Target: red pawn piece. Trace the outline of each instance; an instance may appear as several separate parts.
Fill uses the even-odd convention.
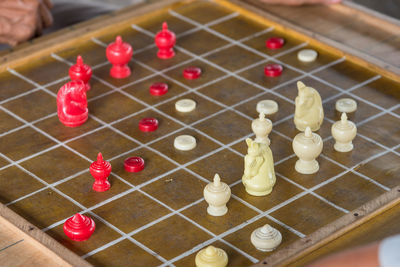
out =
[[[174,33],[168,30],[168,26],[166,22],[164,22],[162,26],[162,30],[156,34],[155,38],[155,42],[159,50],[157,54],[157,56],[161,59],[168,59],[174,57],[175,55],[173,48],[176,42],[176,37]]]
[[[282,38],[278,37],[270,37],[266,42],[266,47],[272,50],[282,48],[285,42],[286,41]]]
[[[69,127],[76,127],[82,125],[86,121],[88,117],[88,113],[86,91],[86,87],[82,80],[78,80],[69,82],[62,86],[58,92],[57,97],[57,111],[59,119],[63,124]]]
[[[72,81],[77,80],[81,80],[85,83],[86,89],[86,91],[90,90],[90,86],[89,81],[91,78],[92,74],[92,70],[90,66],[86,64],[85,65],[82,58],[79,54],[77,58],[76,64],[71,66],[69,70],[69,75]]]
[[[110,71],[111,77],[119,79],[125,78],[131,75],[131,70],[127,64],[131,59],[133,54],[133,50],[130,44],[123,42],[121,36],[117,36],[115,42],[108,45],[106,51],[106,55],[110,63],[113,65]]]
[[[78,213],[72,217],[66,220],[63,227],[64,232],[68,237],[74,241],[84,241],[90,238],[93,233],[95,229],[95,224],[94,220],[86,216],[85,216]]]
[[[93,162],[90,166],[90,172],[93,177],[94,177],[95,181],[92,187],[94,191],[101,192],[107,191],[110,187],[110,184],[107,178],[110,174],[112,169],[110,162],[104,161],[101,153],[99,153],[97,159],[97,161]]]
[[[139,125],[139,129],[144,132],[151,132],[157,130],[158,126],[158,120],[154,118],[145,118],[141,120],[140,119]]]
[[[277,77],[281,75],[283,70],[283,67],[281,65],[277,64],[269,64],[264,67],[264,72],[265,76],[270,77]]]
[[[166,94],[168,91],[168,84],[164,83],[153,83],[150,87],[150,94],[154,96],[160,96]]]
[[[124,167],[127,172],[138,172],[143,170],[145,165],[145,164],[144,160],[140,157],[131,157],[124,160]]]

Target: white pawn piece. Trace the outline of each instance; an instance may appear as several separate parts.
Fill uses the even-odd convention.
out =
[[[221,182],[219,174],[215,174],[213,182],[209,183],[204,189],[203,193],[206,201],[209,205],[207,209],[208,214],[215,216],[222,216],[226,214],[228,210],[226,204],[229,200],[231,196],[231,191],[229,186],[225,183]]]
[[[193,136],[187,135],[179,135],[181,136],[177,136],[174,140],[174,147],[178,150],[184,151],[188,151],[193,149],[195,148],[197,144],[196,140]]]
[[[347,113],[351,113],[356,111],[357,109],[357,102],[354,100],[350,98],[342,98],[338,100],[337,100],[335,104],[335,107],[338,112],[343,113],[343,112]]]
[[[315,50],[311,49],[302,49],[304,50],[300,50],[297,55],[299,61],[306,63],[309,63],[315,61],[318,55],[318,54]]]
[[[196,267],[226,267],[228,263],[228,257],[225,251],[219,248],[210,245],[206,248],[201,250],[196,254],[195,261]]]
[[[264,114],[265,113],[261,112],[258,119],[253,120],[251,127],[255,135],[256,135],[255,142],[265,144],[269,146],[270,144],[270,140],[268,136],[272,130],[272,122],[268,119],[266,119]]]
[[[316,173],[319,169],[319,165],[316,159],[320,154],[322,152],[323,144],[322,138],[317,134],[311,131],[310,127],[307,127],[304,133],[300,133],[296,135],[293,141],[292,146],[295,153],[299,159],[296,163],[295,166],[296,171],[302,174],[311,174]]]
[[[182,112],[185,113],[193,111],[196,107],[196,103],[194,100],[190,99],[180,99],[182,100],[178,100],[175,104],[175,107],[178,112]]]
[[[266,252],[272,251],[277,248],[280,244],[282,240],[282,236],[280,232],[276,229],[272,227],[268,224],[265,224],[264,226],[256,229],[252,232],[251,237],[251,242],[258,250]]]
[[[272,100],[261,100],[263,101],[259,101],[256,106],[256,109],[258,113],[263,113],[266,115],[271,115],[277,112],[278,112],[278,103]]]
[[[334,149],[339,152],[349,152],[354,149],[353,148],[353,144],[352,142],[355,137],[357,133],[357,129],[355,124],[353,122],[349,121],[348,121],[346,113],[342,113],[341,118],[341,120],[336,122],[332,125],[331,131],[332,135],[335,140]]]

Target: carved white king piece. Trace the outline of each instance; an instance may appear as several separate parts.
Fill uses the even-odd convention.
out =
[[[269,146],[270,144],[270,140],[268,136],[272,130],[272,122],[268,119],[265,118],[265,113],[261,112],[258,119],[253,120],[252,124],[251,126],[254,133],[256,135],[255,142],[265,144]]]

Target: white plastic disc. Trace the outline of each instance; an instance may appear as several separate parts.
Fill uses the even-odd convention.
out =
[[[256,109],[258,113],[264,112],[263,113],[266,115],[270,115],[276,113],[278,110],[278,103],[272,100],[262,100],[257,103]]]
[[[299,61],[308,63],[311,62],[315,61],[318,55],[318,54],[315,50],[309,49],[302,49],[304,50],[300,50],[297,55]]]
[[[187,151],[191,150],[195,148],[197,144],[196,140],[193,136],[187,135],[180,135],[182,136],[177,136],[174,141],[174,147],[179,150],[183,151]]]
[[[180,99],[182,100],[178,100],[175,104],[175,107],[177,111],[182,112],[189,112],[193,111],[196,107],[196,102],[194,100],[190,99]]]
[[[344,113],[349,113],[353,112],[357,110],[357,105],[356,101],[350,98],[342,98],[338,100],[337,99],[335,106],[336,110],[341,113],[346,112]]]

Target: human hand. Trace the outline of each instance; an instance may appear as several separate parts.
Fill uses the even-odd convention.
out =
[[[262,2],[269,4],[291,5],[296,6],[294,5],[313,4],[334,4],[339,3],[342,1],[340,0],[259,0]]]
[[[43,29],[51,25],[53,21],[53,18],[50,12],[52,5],[51,0],[2,0],[0,3],[0,43],[6,43],[12,46],[14,46],[35,36],[41,34]]]

